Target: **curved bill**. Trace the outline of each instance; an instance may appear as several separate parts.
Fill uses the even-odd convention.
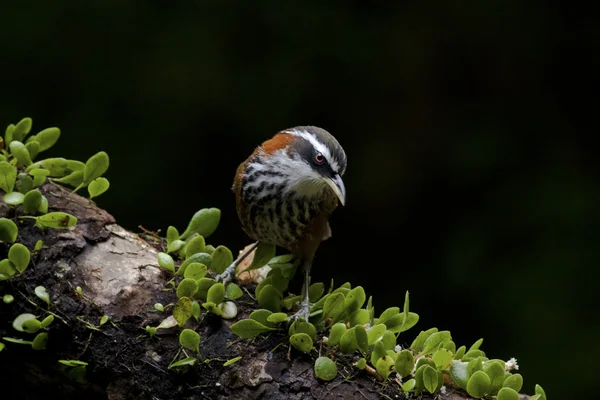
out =
[[[325,182],[327,183],[336,195],[343,207],[345,205],[346,197],[346,190],[343,182],[339,174],[337,174],[332,178],[328,177],[324,177]]]

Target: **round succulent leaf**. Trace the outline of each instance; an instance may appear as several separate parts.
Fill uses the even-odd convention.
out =
[[[329,333],[328,342],[328,346],[333,346],[338,345],[343,334],[347,331],[347,326],[343,323],[335,323],[331,328]]]
[[[75,226],[77,222],[77,218],[72,215],[62,212],[54,212],[43,215],[36,218],[36,223],[37,223],[45,227],[59,229],[64,229],[69,228]]]
[[[402,384],[402,391],[407,392],[414,390],[416,382],[417,381],[413,378],[414,379],[410,379]]]
[[[36,319],[36,316],[30,313],[23,313],[16,317],[13,321],[12,325],[14,329],[20,332],[24,332],[23,324],[27,321]]]
[[[429,337],[431,335],[436,332],[438,332],[438,328],[429,328],[431,329],[425,331],[421,331],[409,347],[415,351],[416,352],[420,352],[423,350],[425,342]]]
[[[15,206],[23,203],[24,199],[25,196],[21,193],[16,191],[12,192],[11,192],[4,195],[3,200],[6,204]]]
[[[283,254],[285,255],[276,256],[271,259],[267,264],[271,266],[277,264],[287,264],[291,262],[294,258],[295,256],[292,254]]]
[[[387,354],[387,350],[385,349],[384,344],[380,341],[376,342],[372,352],[371,353],[370,361],[373,366],[375,366],[378,360],[383,356]]]
[[[475,371],[470,377],[467,383],[466,389],[468,394],[476,398],[483,398],[487,392],[489,388],[491,383],[490,379],[486,373],[482,371]]]
[[[198,333],[193,330],[189,329],[183,329],[179,336],[179,341],[181,345],[185,348],[199,352],[200,336]]]
[[[356,333],[354,328],[350,328],[341,336],[339,345],[340,347],[340,351],[345,354],[351,354],[358,350],[358,344],[356,338]]]
[[[325,287],[323,283],[319,282],[311,285],[310,284],[309,291],[309,299],[310,303],[315,303],[323,296],[325,289]]]
[[[32,164],[31,156],[30,156],[29,152],[26,147],[23,143],[19,141],[13,140],[9,145],[11,153],[17,161],[18,165],[26,166],[26,167]]]
[[[344,306],[346,311],[350,313],[361,308],[366,300],[366,295],[364,289],[360,286],[359,286],[349,291],[345,298],[345,302]]]
[[[174,253],[182,249],[186,244],[183,240],[175,240],[167,245],[167,253]]]
[[[232,282],[225,287],[225,298],[231,300],[235,300],[242,297],[243,293],[240,287],[236,284]]]
[[[291,310],[295,304],[299,302],[302,298],[298,295],[299,296],[290,296],[283,299],[281,303],[282,307],[288,310]],[[310,310],[311,315],[314,311],[318,311],[312,308]]]
[[[392,350],[395,348],[396,344],[396,338],[395,334],[388,330],[386,330],[380,340],[386,350]]]
[[[468,351],[474,350],[478,350],[482,344],[484,339],[482,338],[480,338],[470,347]]]
[[[244,271],[249,271],[260,268],[264,267],[275,255],[276,250],[274,245],[261,242],[260,241],[254,253],[253,259],[249,267]]]
[[[394,366],[394,361],[390,356],[386,355],[384,355],[377,361],[376,368],[378,374],[385,380],[386,380],[392,371],[392,367]]]
[[[466,352],[463,357],[462,356],[463,361],[468,361],[472,360],[485,356],[485,353],[483,351],[476,349],[478,350],[471,350]]]
[[[301,352],[306,353],[310,351],[313,347],[313,341],[309,335],[305,333],[297,333],[290,336],[289,340],[292,346]]]
[[[518,392],[513,389],[508,387],[505,387],[500,389],[497,395],[497,400],[520,400],[520,397]]]
[[[358,369],[363,370],[366,366],[366,359],[363,357],[362,357],[354,364]]]
[[[11,134],[12,140],[22,141],[27,135],[30,131],[32,126],[32,118],[26,117],[19,121],[14,127]]]
[[[45,287],[40,285],[40,286],[35,287],[34,292],[38,298],[45,302],[45,303],[49,305],[50,303],[50,298],[48,293]]]
[[[224,319],[232,319],[236,317],[238,312],[237,307],[235,303],[231,301],[226,301],[224,302],[219,304],[218,306],[221,311],[221,317]]]
[[[176,274],[181,276],[184,274],[185,270],[189,264],[194,263],[200,263],[206,265],[209,269],[211,268],[212,260],[211,256],[207,253],[196,253],[186,259],[180,266]],[[171,244],[176,245],[174,244],[180,241],[176,241]],[[172,251],[168,251],[169,253]]]
[[[209,302],[213,302],[217,304],[221,303],[224,300],[225,290],[223,283],[219,282],[217,283],[216,283],[210,287],[207,293],[207,301]]]
[[[173,363],[167,367],[170,369],[187,366],[192,366],[196,363],[197,359],[194,357],[188,357]]]
[[[0,352],[5,348],[5,344],[1,342],[0,343]]]
[[[335,293],[328,296],[328,297],[323,306],[323,318],[325,319],[329,317],[335,319],[344,312],[345,308],[345,296],[341,293]]]
[[[4,259],[0,261],[0,281],[9,279],[17,272],[15,267],[13,263],[9,260],[8,259]]]
[[[33,181],[32,177],[25,173],[19,173],[17,177],[17,179],[15,185],[17,191],[24,194],[33,189]]]
[[[546,400],[546,395],[544,389],[538,384],[536,384],[535,387],[535,394],[540,396],[539,399],[540,400]]]
[[[5,131],[4,142],[7,144],[9,144],[13,137],[13,133],[15,129],[16,126],[13,124],[9,124],[6,129]]]
[[[247,319],[245,320],[241,320],[237,322],[231,326],[231,330],[238,336],[242,338],[252,338],[262,333],[276,330],[276,329],[268,327],[253,319]]]
[[[487,374],[490,379],[490,387],[487,392],[487,395],[495,396],[502,387],[505,379],[505,374],[504,363],[500,361],[491,361],[484,367],[483,371]]]
[[[45,328],[51,324],[54,320],[54,316],[53,315],[49,315],[41,321],[41,327],[44,328]]]
[[[218,316],[221,316],[222,314],[221,308],[219,308],[217,304],[213,302],[207,302],[209,301],[202,303],[202,307],[206,309],[209,312]]]
[[[0,218],[0,239],[4,242],[12,243],[16,240],[18,233],[18,229],[16,224],[12,220],[5,218]]]
[[[166,237],[167,241],[168,246],[169,245],[174,241],[179,239],[179,233],[175,226],[169,226],[167,229]]]
[[[369,319],[369,314],[368,310],[364,309],[359,309],[352,312],[351,313],[348,317],[348,322],[351,326],[355,326],[364,325],[368,323]]]
[[[478,371],[483,370],[483,357],[479,357],[477,358],[472,360],[468,362],[467,367],[467,371],[470,377],[474,372]]]
[[[417,360],[417,362],[415,368],[418,369],[422,366],[424,365],[428,365],[434,368],[436,368],[436,366],[432,359],[427,357],[422,357]]]
[[[456,351],[453,358],[456,360],[462,360],[462,358],[464,355],[466,351],[466,347],[464,346],[460,346]]]
[[[414,357],[410,350],[401,350],[396,358],[395,363],[396,372],[402,377],[407,377],[413,371],[414,367]]]
[[[198,290],[198,284],[196,280],[187,278],[181,281],[178,286],[176,291],[178,298],[187,297],[193,297]]]
[[[415,326],[419,320],[419,315],[415,313],[411,312],[407,312],[406,314],[402,314],[402,322],[398,331],[398,332],[393,331],[393,332],[398,333],[404,332]]]
[[[46,332],[40,332],[34,339],[31,345],[33,350],[44,350],[46,347],[48,340],[48,333]]]
[[[385,324],[377,324],[369,329],[368,334],[368,341],[369,345],[372,345],[382,337],[386,330],[386,328]]]
[[[40,144],[39,142],[35,140],[31,141],[28,140],[25,146],[32,160],[34,160],[38,155],[40,151]]]
[[[265,326],[273,328],[277,325],[268,321],[268,318],[273,312],[269,310],[265,309],[260,309],[253,311],[249,316],[249,318],[255,320]]]
[[[326,357],[321,356],[316,359],[314,366],[314,373],[317,378],[325,381],[329,381],[334,379],[337,375],[337,367],[336,363],[332,360]]]
[[[56,143],[60,136],[60,129],[56,127],[51,127],[43,130],[38,133],[33,137],[28,140],[28,144],[31,141],[35,141],[39,143],[39,151],[45,151],[52,147]]]
[[[443,348],[449,351],[454,355],[454,354],[456,351],[456,345],[454,341],[450,341],[444,345]]]
[[[192,300],[188,297],[181,297],[178,301],[174,307],[173,312],[173,316],[177,322],[180,327],[184,326],[189,319],[192,315],[193,311],[193,307]]]
[[[98,196],[102,194],[108,190],[110,186],[110,182],[106,178],[102,177],[99,177],[90,182],[88,186],[88,191],[90,195],[90,199],[91,199]]]
[[[39,320],[35,319],[28,319],[23,322],[21,326],[22,326],[23,331],[27,333],[34,333],[38,331],[42,328],[41,322]]]
[[[3,297],[3,301],[5,304],[9,304],[13,302],[14,300],[14,296],[10,294],[5,294]]]
[[[452,354],[450,351],[443,348],[441,348],[435,352],[432,357],[432,359],[438,369],[445,369],[452,360]]]
[[[523,384],[523,379],[522,375],[517,373],[518,374],[512,374],[507,377],[506,378],[503,383],[504,388],[505,387],[511,388],[519,393],[522,388]]]
[[[288,332],[289,336],[298,333],[305,333],[310,336],[312,340],[316,340],[316,330],[315,326],[311,323],[303,320],[298,319],[293,322],[290,326]]]
[[[274,313],[270,315],[267,317],[267,321],[273,323],[279,323],[288,321],[288,316],[287,314],[282,312],[277,312],[279,313]]]
[[[6,193],[12,192],[15,184],[17,175],[17,171],[16,167],[12,165],[5,161],[0,161],[0,188]]]
[[[185,251],[186,251],[186,258],[188,258],[197,253],[205,253],[206,245],[204,237],[200,235],[198,235],[194,237],[187,243]]]
[[[273,285],[267,285],[262,288],[258,294],[257,299],[258,304],[263,308],[267,309],[273,312],[278,312],[281,308],[281,294],[275,289]]]
[[[199,263],[190,263],[185,270],[184,274],[184,278],[194,279],[195,280],[199,280],[205,277],[207,272],[207,268],[206,265]]]
[[[220,221],[221,211],[216,208],[206,208],[198,211],[194,214],[185,231],[180,235],[180,239],[184,240],[193,234],[197,233],[205,238],[209,237],[216,229]]]
[[[212,263],[211,268],[214,272],[219,274],[224,272],[226,268],[232,264],[234,260],[233,261],[233,256],[231,251],[227,247],[220,245],[215,249],[211,255],[212,259]]]
[[[75,171],[68,174],[60,178],[57,178],[53,179],[53,182],[58,183],[62,185],[68,185],[73,187],[77,187],[81,185],[83,182],[83,172],[82,170],[80,171]]]
[[[23,209],[26,214],[34,214],[38,210],[42,203],[42,195],[40,191],[35,189],[26,193],[23,199]]]
[[[109,166],[109,157],[107,153],[102,151],[97,153],[91,157],[87,160],[83,172],[83,184],[86,185],[90,184],[93,180],[103,175],[107,170]]]
[[[423,379],[423,384],[426,390],[430,393],[434,393],[438,388],[438,375],[437,370],[428,365],[424,367],[422,379]]]
[[[431,354],[439,348],[443,346],[443,345],[451,340],[451,335],[449,331],[439,331],[441,332],[436,332],[430,335],[425,341],[423,350],[423,354]]]
[[[357,343],[359,350],[365,354],[367,353],[369,348],[368,341],[368,335],[363,325],[357,325],[353,328],[355,329],[355,334]]]
[[[19,243],[14,243],[11,247],[8,253],[8,258],[19,273],[22,273],[26,269],[29,264],[30,260],[30,253],[28,249],[23,245]]]
[[[201,278],[201,279],[197,281],[198,287],[198,289],[195,295],[195,297],[203,301],[206,301],[207,299],[208,290],[217,282],[214,279],[210,278]]]
[[[174,273],[174,261],[172,257],[168,254],[163,252],[159,252],[157,256],[159,266],[163,269],[164,269],[173,273]]]

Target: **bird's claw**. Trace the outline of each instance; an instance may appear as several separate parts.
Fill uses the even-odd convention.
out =
[[[299,320],[303,318],[307,322],[309,321],[310,313],[310,306],[311,306],[308,300],[308,299],[302,301],[299,311],[289,317],[289,321],[293,323],[294,322]]]
[[[232,264],[227,268],[220,274],[215,277],[215,281],[218,282],[222,282],[225,286],[229,283],[233,281],[235,276],[235,269],[236,265]]]

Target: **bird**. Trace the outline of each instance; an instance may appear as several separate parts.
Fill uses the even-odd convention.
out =
[[[304,272],[304,295],[299,310],[291,319],[303,318],[308,322],[310,306],[309,297],[310,272],[317,249],[322,241],[332,236],[328,218],[339,204],[346,205],[346,190],[342,178],[347,166],[347,156],[336,138],[324,129],[314,126],[296,126],[279,132],[258,146],[248,158],[240,164],[235,175],[232,189],[235,195],[237,213],[243,229],[255,242],[216,279],[225,283],[234,279],[236,266],[262,243],[278,246],[288,250],[299,260]]]

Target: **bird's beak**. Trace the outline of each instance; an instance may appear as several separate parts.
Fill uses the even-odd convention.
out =
[[[346,190],[343,182],[339,174],[336,174],[333,178],[327,177],[324,178],[325,181],[330,187],[336,195],[343,207],[345,205],[346,197]]]

